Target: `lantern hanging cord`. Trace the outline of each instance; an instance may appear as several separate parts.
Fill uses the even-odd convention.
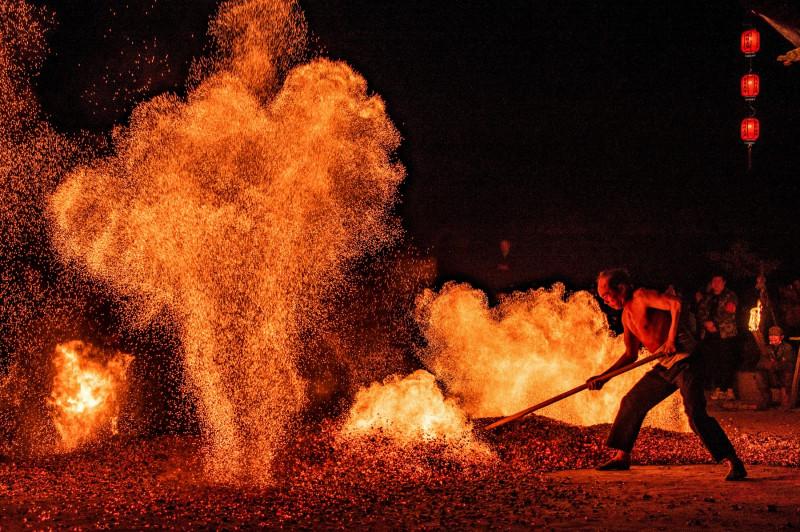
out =
[[[753,118],[755,117],[756,111],[753,105],[752,101],[747,103],[750,109],[750,117]]]

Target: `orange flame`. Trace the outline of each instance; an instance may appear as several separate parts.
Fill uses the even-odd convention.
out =
[[[471,428],[465,414],[456,404],[453,399],[445,399],[435,383],[435,377],[427,371],[419,370],[404,378],[394,374],[388,377],[381,383],[373,383],[368,389],[363,388],[358,392],[345,427],[346,431],[354,433],[378,430],[402,442],[443,438],[462,438],[470,436]]]
[[[53,409],[52,416],[56,428],[60,436],[64,450],[70,450],[92,439],[105,430],[116,433],[116,424],[119,407],[119,398],[129,364],[134,359],[131,355],[119,353],[105,363],[99,361],[101,353],[89,344],[77,340],[55,346],[56,354],[53,361],[56,371],[53,383],[53,390],[48,402]]]
[[[488,454],[490,450],[473,438],[472,427],[464,412],[452,398],[445,399],[432,374],[423,370],[419,370],[403,378],[398,375],[391,375],[381,383],[372,383],[369,388],[362,388],[357,394],[342,432],[345,437],[361,437],[378,433],[389,438],[402,447],[416,443],[437,441],[452,445],[462,452]]]
[[[421,357],[452,394],[459,398],[468,415],[475,417],[489,417],[509,415],[582,384],[588,378],[608,368],[625,351],[621,338],[610,334],[606,318],[593,296],[584,290],[567,296],[563,284],[556,284],[549,290],[542,288],[524,293],[516,292],[490,310],[486,294],[465,284],[447,283],[438,294],[428,289],[418,300],[417,319],[428,341],[428,347]],[[613,421],[621,398],[648,368],[643,367],[613,379],[599,392],[582,392],[542,410],[540,414],[571,423],[589,425]],[[651,412],[645,423],[667,429],[689,431],[688,424],[679,411],[681,400],[677,393]]]
[[[762,305],[761,301],[759,300],[756,307],[755,307],[750,310],[749,323],[749,330],[752,332],[757,332],[759,329],[761,319]]]

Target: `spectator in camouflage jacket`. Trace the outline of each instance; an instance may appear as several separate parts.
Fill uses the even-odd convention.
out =
[[[730,389],[726,394],[726,398],[733,398],[734,393],[733,388],[735,374],[740,362],[737,336],[736,315],[738,299],[735,293],[726,287],[725,279],[721,274],[715,274],[712,278],[708,290],[699,305],[698,312],[698,321],[700,325],[701,337],[700,351],[705,356],[708,366],[708,374],[707,389],[715,389],[715,395]]]
[[[738,305],[738,297],[733,291],[726,287],[726,283],[723,275],[716,275],[711,279],[710,289],[700,303],[698,310],[698,321],[702,324],[701,337],[718,332],[722,339],[734,337],[738,334],[736,323],[736,312]]]

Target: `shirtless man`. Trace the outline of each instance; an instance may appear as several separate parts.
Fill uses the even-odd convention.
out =
[[[642,345],[652,353],[658,352],[667,355],[634,386],[622,400],[620,408],[607,440],[607,445],[618,451],[612,460],[596,468],[602,471],[629,469],[631,452],[645,416],[651,409],[679,388],[691,428],[701,439],[715,461],[726,460],[730,468],[725,480],[742,480],[748,475],[727,436],[716,420],[707,414],[704,390],[706,363],[693,353],[696,341],[680,321],[682,305],[677,297],[642,288],[634,289],[629,274],[623,269],[601,271],[598,277],[598,293],[608,306],[622,311],[625,352],[609,369],[587,381],[590,390],[600,390],[607,380],[603,376],[637,360]]]

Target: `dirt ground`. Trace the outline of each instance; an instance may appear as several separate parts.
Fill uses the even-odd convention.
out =
[[[782,529],[800,529],[800,468],[748,465],[748,478],[742,482],[728,482],[720,481],[726,470],[724,465],[696,464],[698,465],[634,466],[628,472],[598,472],[592,469],[566,470],[548,473],[547,477],[561,483],[564,488],[580,488],[593,503],[591,510],[576,511],[549,525],[552,529],[585,530],[640,530],[645,529],[672,530],[690,528],[702,528],[723,530]],[[800,440],[800,411],[776,409],[760,412],[749,410],[728,410],[718,409],[709,411],[730,435],[745,435],[758,439],[792,438]]]
[[[626,472],[601,473],[593,470],[561,471],[552,473],[547,476],[562,482],[561,487],[581,487],[593,504],[591,509],[581,508],[550,525],[553,529],[586,530],[608,529],[615,530],[679,530],[689,528],[732,530],[739,528],[745,530],[764,529],[768,530],[800,528],[800,469],[764,466],[750,466],[748,479],[742,482],[725,482],[720,479],[726,468],[716,465],[691,465],[687,466],[637,466]]]
[[[199,440],[193,436],[121,437],[72,453],[21,459],[6,457],[0,464],[0,530],[131,530],[372,529],[632,530],[800,528],[800,410],[771,412],[714,411],[748,466],[748,481],[724,482],[725,466],[712,464],[695,435],[643,429],[630,472],[597,472],[591,467],[610,456],[602,443],[609,426],[575,427],[533,415],[484,437],[481,444],[492,451],[487,454],[431,443],[403,449],[378,437],[359,442],[340,442],[334,425],[324,425],[295,439],[275,466],[275,482],[263,487],[219,485],[204,475]]]
[[[741,410],[709,409],[710,413],[717,419],[726,431],[746,433],[756,436],[762,435],[800,438],[800,409],[789,410],[778,408],[773,408],[765,411]]]

